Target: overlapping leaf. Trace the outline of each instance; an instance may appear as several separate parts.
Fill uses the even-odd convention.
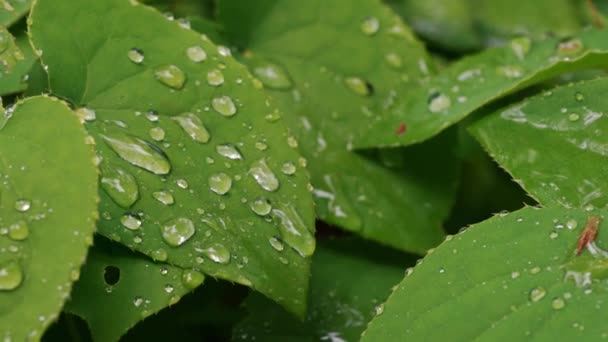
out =
[[[299,314],[303,314],[309,273],[309,257],[315,249],[312,200],[308,188],[308,175],[299,162],[299,155],[277,112],[244,67],[234,61],[226,48],[215,46],[200,35],[165,17],[151,8],[124,0],[74,2],[70,0],[39,0],[34,6],[30,20],[30,37],[47,67],[51,91],[82,107],[79,111],[88,122],[86,127],[97,140],[97,151],[101,160],[102,180],[100,233],[159,260],[188,269],[198,269],[206,273],[253,287]],[[57,29],[69,21],[79,30],[68,33]]]
[[[394,145],[408,145],[421,142],[435,135],[488,103],[531,85],[563,73],[583,69],[601,68],[608,65],[606,54],[608,50],[608,32],[599,30],[591,30],[564,40],[552,39],[533,44],[528,38],[517,38],[506,47],[487,50],[477,55],[461,59],[450,66],[411,96],[401,99],[390,114],[372,123],[368,129],[364,129],[355,140],[355,146],[364,147]],[[406,124],[408,128],[407,133],[400,135],[395,134],[395,129]]]
[[[389,298],[382,314],[371,321],[361,341],[441,341],[503,341],[600,340],[608,334],[601,312],[607,299],[605,270],[608,259],[602,248],[608,246],[608,234],[602,232],[606,227],[606,222],[600,224],[599,241],[590,245],[580,256],[575,256],[577,242],[590,216],[607,217],[605,212],[591,212],[580,210],[567,210],[558,207],[544,209],[528,208],[503,216],[496,217],[470,228],[446,242],[425,258],[399,286]]]
[[[25,15],[29,10],[32,4],[32,0],[0,0],[0,25],[5,26],[9,26],[17,21]]]
[[[38,340],[47,326],[55,320],[65,300],[69,297],[72,284],[76,279],[91,242],[97,216],[97,171],[94,162],[94,153],[83,128],[76,116],[65,104],[53,98],[35,97],[19,103],[6,114],[13,117],[4,122],[0,122],[0,222],[0,338],[7,340]]]
[[[38,58],[31,49],[27,35],[23,34],[16,39],[16,46],[19,48],[23,55],[23,59],[16,63],[10,72],[0,74],[0,95],[5,95],[12,94],[24,91],[27,87],[29,75],[28,75],[31,69]]]
[[[286,120],[299,139],[301,149],[308,159],[317,203],[317,214],[322,220],[403,250],[421,252],[436,244],[442,236],[441,223],[450,208],[458,170],[454,152],[455,135],[447,134],[431,144],[410,150],[387,150],[371,157],[352,152],[352,138],[359,127],[366,127],[392,110],[395,102],[432,72],[428,57],[422,46],[395,14],[376,0],[307,1],[297,2],[268,0],[252,2],[223,0],[218,3],[219,18],[229,40],[243,49],[243,60],[264,84],[286,114]],[[425,162],[428,155],[435,155],[433,163]],[[401,127],[402,134],[409,128]]]

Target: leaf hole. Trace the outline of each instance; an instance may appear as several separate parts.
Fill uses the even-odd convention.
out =
[[[118,267],[109,265],[111,266],[106,266],[104,270],[104,281],[105,281],[107,285],[114,285],[118,283],[120,279],[120,270]]]

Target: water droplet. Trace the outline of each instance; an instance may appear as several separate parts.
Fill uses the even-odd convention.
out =
[[[156,79],[166,86],[174,89],[178,90],[182,89],[186,81],[186,74],[178,67],[174,65],[163,65],[155,68],[154,73]]]
[[[503,76],[509,78],[519,78],[523,76],[524,72],[524,68],[518,65],[504,65],[506,66],[501,66],[497,67],[496,71],[498,75]]]
[[[17,241],[21,241],[26,239],[29,235],[29,229],[27,223],[24,221],[19,221],[15,223],[11,225],[10,225],[8,234],[10,239]]]
[[[167,260],[168,256],[168,255],[165,249],[160,248],[162,249],[158,249],[151,252],[150,255],[153,260],[163,262]]]
[[[292,86],[292,82],[288,74],[284,68],[277,64],[269,62],[264,62],[257,65],[253,68],[253,74],[267,87],[271,89],[279,89],[277,90],[290,89]]]
[[[102,164],[100,168],[101,170],[101,181],[100,179],[101,186],[115,203],[124,208],[129,208],[136,202],[139,196],[139,190],[138,185],[134,177],[127,171],[119,167],[107,164]]]
[[[130,230],[136,230],[140,228],[142,224],[142,221],[137,217],[131,214],[126,214],[121,217],[120,221],[122,225],[126,228]]]
[[[315,249],[315,240],[313,234],[309,231],[304,222],[293,206],[280,204],[279,206],[271,211],[272,216],[277,224],[282,240],[298,252],[301,256],[306,257],[312,255]]]
[[[224,77],[221,71],[217,69],[212,69],[214,70],[209,71],[207,75],[207,81],[209,85],[214,86],[221,86],[224,82]]]
[[[143,304],[144,300],[142,297],[138,296],[136,296],[133,300],[133,304],[135,307],[139,307]]]
[[[392,52],[385,55],[385,61],[386,61],[388,65],[396,69],[400,69],[403,65],[403,63],[402,58],[397,54]]]
[[[20,286],[23,280],[23,273],[21,268],[17,262],[13,261],[9,261],[8,263],[3,264],[0,268],[0,291],[6,291],[13,290]]]
[[[271,237],[269,240],[270,245],[277,251],[281,252],[284,250],[284,246],[282,242],[276,237]]]
[[[294,175],[296,171],[296,167],[294,163],[292,162],[287,162],[283,164],[281,168],[281,172],[286,175]]]
[[[203,250],[202,253],[206,256],[211,260],[217,263],[222,264],[229,264],[231,257],[229,250],[221,244],[213,244],[213,245]]]
[[[184,189],[184,190],[189,188],[189,186],[188,182],[184,179],[178,179],[176,182],[177,186],[182,189]]]
[[[542,287],[537,287],[533,289],[532,289],[529,294],[529,299],[533,302],[537,302],[541,300],[546,294],[546,290]]]
[[[168,206],[173,205],[175,201],[173,196],[170,192],[166,191],[157,191],[153,193],[153,197],[158,201],[163,204]]]
[[[268,149],[268,145],[266,143],[262,142],[256,142],[255,144],[255,148],[261,151],[264,151]]]
[[[193,289],[197,288],[199,286],[204,282],[205,276],[201,273],[197,271],[193,270],[185,270],[182,275],[182,281],[186,288]]]
[[[352,91],[358,95],[363,96],[369,96],[372,92],[372,85],[358,77],[349,77],[344,80],[346,86]]]
[[[221,155],[229,159],[234,160],[238,160],[243,159],[243,158],[240,152],[237,148],[237,147],[231,144],[222,144],[224,145],[220,145],[216,146],[216,152]]]
[[[201,143],[207,143],[210,139],[210,135],[208,131],[203,124],[199,117],[192,113],[186,113],[179,115],[172,118],[175,122],[177,122],[187,135],[195,141]]]
[[[178,247],[182,245],[190,239],[194,235],[195,231],[194,223],[190,219],[184,218],[177,218],[169,221],[164,224],[161,231],[163,239],[166,243],[173,247]]]
[[[141,64],[144,60],[144,55],[143,51],[137,48],[133,48],[128,51],[127,55],[130,61],[136,64]]]
[[[295,149],[296,148],[298,147],[298,143],[297,139],[293,136],[289,136],[287,139],[288,146]]]
[[[551,239],[555,239],[560,235],[556,232],[551,232],[549,235],[549,236]]]
[[[198,63],[205,61],[207,59],[207,55],[204,49],[200,46],[193,46],[186,49],[186,54],[189,59],[193,62]]]
[[[581,40],[576,38],[566,38],[558,43],[556,49],[558,54],[563,56],[564,55],[573,55],[578,53],[583,50],[584,46]]]
[[[165,292],[169,294],[173,292],[174,290],[174,286],[170,284],[166,284],[164,288]]]
[[[209,183],[210,190],[214,192],[219,195],[223,195],[227,194],[230,190],[232,186],[232,178],[224,173],[219,173],[214,175],[210,176],[208,181]]]
[[[228,57],[231,56],[231,52],[229,48],[224,46],[221,46],[221,45],[217,47],[217,50],[220,55],[224,57]]]
[[[361,31],[366,35],[371,36],[377,33],[378,32],[380,27],[380,23],[378,19],[374,17],[369,17],[365,19],[364,19],[360,27]]]
[[[91,122],[96,120],[96,112],[93,110],[85,107],[81,107],[76,110],[76,114],[79,119],[81,123],[87,122]]]
[[[149,130],[149,136],[154,140],[158,142],[163,141],[165,138],[165,131],[160,127],[154,127]]]
[[[584,100],[584,95],[582,93],[578,92],[576,92],[575,95],[575,100],[580,102]]]
[[[510,45],[512,50],[518,59],[523,60],[530,50],[532,42],[531,42],[530,38],[526,37],[520,37],[512,39]]]
[[[554,298],[552,302],[552,308],[556,310],[560,310],[564,308],[565,306],[565,302],[563,299],[559,298]]]
[[[572,122],[575,122],[579,120],[580,119],[580,115],[577,113],[572,113],[568,115],[568,120]]]
[[[572,219],[566,222],[566,225],[567,229],[572,230],[576,228],[578,224],[576,220]]]
[[[17,211],[22,212],[27,212],[31,207],[31,202],[28,200],[24,199],[20,199],[16,201],[14,207]]]
[[[451,102],[450,98],[446,95],[438,92],[434,92],[436,93],[431,94],[428,99],[428,107],[431,112],[436,113],[442,112],[446,110],[451,106]]]
[[[261,188],[267,191],[273,192],[277,190],[280,185],[279,181],[275,175],[267,164],[265,159],[260,159],[252,164],[249,172],[254,178]]]
[[[159,120],[159,116],[157,112],[153,110],[146,112],[145,115],[146,119],[151,122],[158,122]]]
[[[157,147],[141,139],[123,134],[115,134],[111,135],[102,135],[103,138],[113,151],[117,153],[121,158],[130,163],[158,175],[168,174],[171,169],[171,165],[169,161],[162,151]]]
[[[216,112],[224,116],[229,117],[235,115],[237,111],[237,109],[232,99],[228,96],[220,96],[222,97],[217,97],[212,100],[212,106]]]
[[[268,199],[264,197],[259,197],[250,203],[250,207],[252,211],[258,215],[263,216],[265,216],[269,214],[272,208],[272,206]]]

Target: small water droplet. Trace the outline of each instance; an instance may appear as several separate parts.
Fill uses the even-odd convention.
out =
[[[137,48],[133,48],[128,51],[127,55],[130,61],[136,64],[140,64],[143,63],[144,59],[144,54],[142,50]]]
[[[23,272],[20,266],[16,261],[10,261],[0,266],[0,291],[8,291],[13,290],[19,287],[23,281]]]
[[[555,239],[560,235],[556,232],[551,232],[549,235],[549,236],[551,239]]]
[[[371,95],[373,88],[369,83],[357,77],[349,77],[344,80],[346,86],[353,92],[358,95],[363,96],[367,96]]]
[[[186,49],[186,54],[189,59],[193,62],[198,63],[205,61],[207,59],[207,55],[204,49],[200,46],[193,46]]]
[[[163,141],[165,138],[165,131],[160,127],[154,127],[149,130],[149,136],[154,140],[158,142]]]
[[[170,284],[166,284],[164,287],[165,292],[169,294],[173,292],[174,290],[174,286]]]
[[[207,73],[207,81],[209,85],[214,86],[221,86],[224,82],[224,77],[221,71],[217,69],[213,69]]]
[[[395,53],[392,52],[385,55],[385,60],[389,66],[390,66],[396,69],[400,69],[403,65],[402,57]]]
[[[529,37],[518,37],[513,39],[512,38],[510,45],[512,50],[518,59],[523,60],[526,56],[530,50],[532,43]]]
[[[572,219],[566,222],[566,225],[567,229],[572,230],[576,228],[578,224],[576,220]]]
[[[572,113],[568,115],[568,120],[572,122],[575,122],[579,120],[580,119],[580,115],[577,113]]]
[[[281,172],[286,175],[294,175],[296,171],[296,165],[292,162],[287,162],[283,164],[281,168]]]
[[[27,239],[29,235],[29,228],[26,222],[24,221],[19,221],[15,223],[11,225],[10,225],[8,233],[9,238],[16,241],[21,241]]]
[[[231,52],[229,48],[221,45],[217,47],[217,49],[218,53],[223,57],[227,57],[231,56]]]
[[[563,299],[559,298],[554,298],[552,302],[552,308],[556,310],[560,310],[564,308],[565,306],[565,302]]]
[[[144,300],[142,297],[138,296],[136,296],[133,300],[133,304],[135,307],[139,307],[143,304]]]
[[[153,260],[163,262],[167,260],[168,256],[167,252],[163,248],[152,251],[150,254]]]
[[[28,200],[24,199],[20,199],[16,201],[14,207],[17,211],[21,212],[25,212],[29,211],[31,207],[31,202]]]
[[[290,89],[292,86],[292,82],[288,74],[285,69],[281,66],[277,64],[269,62],[263,62],[258,64],[253,67],[253,74],[267,87],[271,89],[275,89],[279,90]]]
[[[173,196],[170,192],[166,191],[157,191],[153,193],[153,197],[158,201],[163,204],[168,206],[173,205],[175,201]]]
[[[121,217],[120,221],[122,225],[126,228],[130,230],[137,230],[141,227],[142,223],[142,222],[139,218],[134,215],[130,214],[126,214]]]
[[[272,192],[277,191],[280,185],[279,181],[268,165],[265,159],[260,159],[252,164],[249,170],[249,174],[251,174],[262,189]]]
[[[220,244],[215,244],[203,250],[202,253],[215,263],[224,264],[229,264],[231,257],[230,253],[227,248]]]
[[[114,134],[110,135],[102,135],[104,140],[114,152],[116,152],[121,158],[130,163],[158,175],[168,174],[171,169],[171,165],[169,161],[162,151],[157,147],[141,139],[123,134]]]
[[[101,172],[101,181],[100,179],[101,186],[115,203],[124,208],[129,208],[136,202],[139,197],[139,187],[134,177],[128,171],[110,164],[103,164],[100,166]]]
[[[575,100],[580,102],[584,100],[584,95],[582,93],[578,92],[576,92],[575,95]]]
[[[497,67],[496,71],[498,75],[503,76],[509,78],[519,78],[523,76],[524,74],[524,68],[518,65],[504,65],[506,66],[501,66]]]
[[[185,190],[189,188],[189,186],[188,182],[184,179],[178,179],[176,182],[177,186],[180,188]]]
[[[81,107],[76,110],[76,114],[79,119],[82,123],[87,122],[91,122],[96,120],[96,112],[93,110],[85,107]]]
[[[438,92],[434,92],[436,93],[431,94],[428,99],[428,107],[431,112],[436,113],[442,112],[446,110],[451,106],[451,102],[450,98],[446,95]]]
[[[232,178],[224,173],[218,173],[210,176],[208,181],[209,183],[210,190],[214,192],[219,195],[223,195],[227,194],[230,190],[232,186]]]
[[[259,197],[250,203],[250,207],[253,212],[260,216],[265,216],[269,214],[272,209],[272,206],[270,202],[267,198],[263,197]]]
[[[194,289],[201,285],[204,282],[205,276],[201,273],[197,271],[193,270],[185,270],[182,275],[182,281],[185,287],[189,289]]]
[[[365,19],[364,19],[360,27],[361,31],[366,35],[371,36],[375,34],[379,31],[380,25],[380,24],[379,20],[375,17],[369,17]]]
[[[187,135],[195,141],[201,143],[207,143],[210,139],[210,135],[208,131],[202,122],[200,118],[193,113],[188,112],[174,117],[171,119],[179,124],[179,125]]]
[[[282,242],[276,237],[271,237],[269,240],[270,245],[276,250],[276,251],[281,252],[284,250],[284,246]]]
[[[544,298],[546,294],[546,290],[542,287],[537,287],[533,289],[532,289],[529,294],[529,299],[533,302],[537,302]]]
[[[185,73],[178,67],[174,65],[163,65],[155,68],[154,73],[155,78],[164,85],[173,89],[179,90],[183,88],[187,78]]]
[[[224,157],[225,157],[232,160],[238,160],[243,159],[243,158],[240,152],[237,148],[237,147],[231,144],[224,144],[220,145],[216,145],[216,152]]]
[[[177,218],[169,221],[164,224],[161,230],[162,236],[164,241],[169,245],[173,247],[178,247],[182,245],[190,239],[194,235],[195,231],[194,223],[190,219],[184,218]]]
[[[581,40],[576,38],[566,38],[558,43],[556,49],[558,54],[563,56],[566,55],[572,55],[577,54],[582,51],[584,46]]]
[[[222,97],[217,97],[212,100],[212,106],[216,112],[224,116],[229,117],[234,115],[237,113],[237,109],[232,99],[228,96],[220,96]]]

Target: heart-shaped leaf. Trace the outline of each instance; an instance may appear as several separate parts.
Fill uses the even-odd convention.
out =
[[[99,224],[100,233],[159,260],[188,269],[197,269],[209,274],[253,287],[299,314],[304,313],[309,273],[309,258],[315,247],[313,202],[308,188],[308,175],[278,113],[245,68],[231,59],[228,48],[215,46],[199,34],[146,6],[124,0],[76,2],[70,0],[42,1],[35,2],[30,19],[30,35],[34,46],[42,52],[42,61],[47,66],[51,91],[73,101],[87,122],[86,127],[96,139],[102,174],[100,211],[103,218]],[[80,28],[68,35],[56,28],[63,26],[66,21]]]
[[[76,115],[63,103],[56,99],[45,97],[35,97],[21,102],[7,112],[7,121],[0,123],[0,217],[0,338],[13,341],[38,340],[48,325],[54,321],[70,293],[72,282],[76,280],[92,240],[97,214],[97,173],[92,146],[84,142],[93,142],[86,134]]]

